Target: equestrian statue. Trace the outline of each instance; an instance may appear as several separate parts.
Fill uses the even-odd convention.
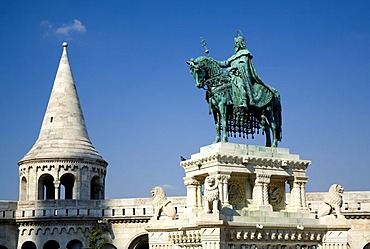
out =
[[[282,138],[282,111],[279,92],[272,87],[266,84],[261,80],[256,71],[252,62],[253,57],[246,47],[245,42],[245,38],[241,32],[237,31],[234,41],[235,52],[229,59],[222,61],[218,61],[209,56],[209,52],[202,37],[202,45],[206,50],[207,56],[201,56],[186,62],[189,64],[191,74],[193,75],[197,87],[206,90],[206,100],[209,105],[209,110],[214,118],[216,133],[215,143],[220,142],[227,142],[229,137],[239,135],[239,137],[248,138],[249,134],[253,139],[255,134],[261,131],[266,137],[266,147],[276,147]]]

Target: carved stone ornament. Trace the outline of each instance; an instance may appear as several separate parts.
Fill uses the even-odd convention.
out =
[[[219,193],[218,186],[219,182],[215,176],[207,176],[205,180],[204,187],[204,193],[205,205],[204,209],[206,213],[218,213],[219,211],[218,207],[219,199]]]
[[[281,187],[274,184],[270,184],[268,192],[269,196],[269,201],[272,206],[277,206],[281,203],[283,199],[284,191]]]
[[[245,192],[243,187],[241,183],[236,181],[232,181],[230,182],[229,183],[229,191],[228,189],[229,196],[229,200],[230,204],[234,206],[237,205],[241,205],[245,203]]]
[[[318,217],[323,217],[332,214],[333,210],[334,210],[339,219],[339,217],[344,217],[341,211],[341,207],[343,203],[342,197],[344,190],[344,189],[341,185],[337,184],[333,184],[329,189],[329,191],[326,198],[322,204],[320,206],[318,210]]]
[[[172,201],[167,200],[167,198],[165,192],[163,188],[157,186],[152,189],[151,192],[153,198],[153,202],[152,203],[154,207],[155,210],[154,215],[155,219],[159,220],[160,217],[165,216],[172,218],[170,219],[175,219],[176,215],[176,210],[171,202]]]

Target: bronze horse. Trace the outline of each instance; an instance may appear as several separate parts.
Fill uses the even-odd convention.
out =
[[[260,129],[266,136],[266,147],[276,147],[282,138],[282,122],[280,98],[279,92],[272,88],[268,90],[273,92],[265,105],[260,107],[254,106],[249,104],[246,108],[240,108],[234,104],[237,100],[233,100],[232,87],[233,87],[230,75],[227,71],[222,70],[217,61],[210,57],[201,56],[186,63],[190,65],[190,71],[194,78],[198,88],[202,88],[206,90],[206,99],[209,104],[210,110],[210,114],[213,114],[216,131],[216,137],[214,143],[221,142],[227,142],[229,136],[236,136],[237,133],[239,136],[248,137],[250,134],[254,139],[254,133],[258,134]],[[271,140],[272,133],[272,142]]]

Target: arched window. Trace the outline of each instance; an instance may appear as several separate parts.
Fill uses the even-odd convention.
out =
[[[0,245],[0,249],[8,249],[6,246]]]
[[[41,200],[51,199],[55,199],[55,195],[54,178],[49,174],[44,174],[40,176],[38,183],[38,199]]]
[[[81,241],[77,240],[74,240],[70,241],[67,245],[67,249],[82,249],[83,245]]]
[[[94,176],[91,180],[90,197],[91,200],[96,200],[101,199],[101,195],[102,187],[100,183],[100,178],[98,176]]]
[[[366,244],[364,248],[362,249],[370,249],[370,243]]]
[[[130,244],[128,248],[131,249],[149,249],[148,235],[146,234],[139,236],[133,240]]]
[[[28,199],[27,185],[27,181],[26,177],[23,176],[21,180],[21,186],[20,197],[20,201],[27,201]]]
[[[68,174],[64,174],[60,179],[60,199],[73,199],[73,194],[75,179],[74,175],[67,173]]]
[[[21,249],[36,249],[36,245],[32,242],[31,241],[27,241],[23,243]]]
[[[59,243],[56,241],[54,240],[50,240],[48,241],[44,244],[43,249],[59,249],[60,247]]]

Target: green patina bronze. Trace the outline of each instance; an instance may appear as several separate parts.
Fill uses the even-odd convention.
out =
[[[206,99],[209,104],[210,114],[213,114],[216,128],[216,138],[214,142],[227,142],[229,137],[238,135],[247,138],[250,134],[254,139],[254,133],[258,134],[261,129],[266,136],[266,147],[276,147],[282,138],[282,112],[280,100],[280,95],[277,90],[263,82],[258,75],[252,62],[252,55],[246,48],[244,36],[238,31],[234,40],[235,53],[229,59],[222,61],[218,61],[210,57],[205,41],[201,38],[202,45],[205,49],[208,56],[201,56],[187,62],[190,67],[190,71],[194,78],[198,88],[202,88],[206,90]]]

